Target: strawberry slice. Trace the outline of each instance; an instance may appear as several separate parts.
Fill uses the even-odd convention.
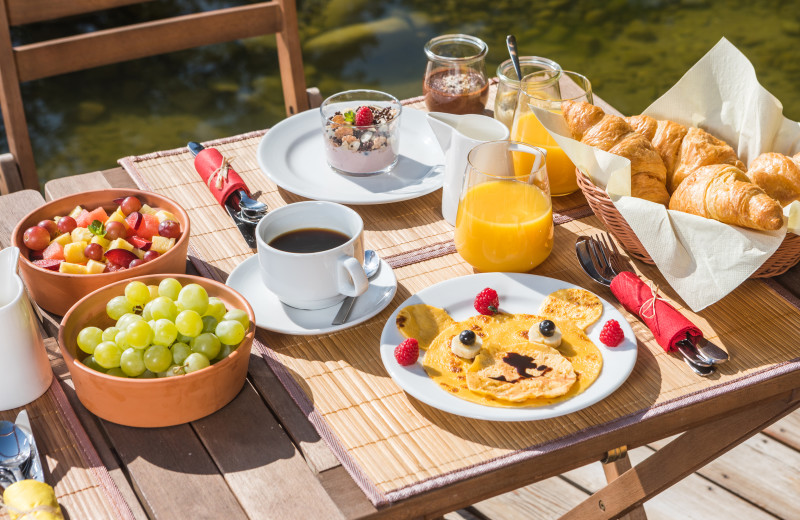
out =
[[[109,263],[117,266],[128,267],[132,261],[138,257],[133,253],[127,250],[119,248],[109,250],[105,253],[105,257]]]
[[[152,247],[152,242],[141,237],[137,236],[127,237],[126,240],[139,249],[143,251],[147,251]]]
[[[137,211],[138,212],[133,212],[128,215],[125,219],[130,228],[134,230],[138,230],[142,223],[143,217],[141,213]]]
[[[41,259],[42,260],[34,260],[32,263],[38,267],[49,270],[54,271],[58,271],[59,267],[63,260]]]

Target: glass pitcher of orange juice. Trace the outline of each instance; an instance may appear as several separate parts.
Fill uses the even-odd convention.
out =
[[[457,251],[467,262],[480,271],[525,272],[535,268],[547,258],[552,250],[554,229],[546,163],[547,152],[543,149],[512,141],[492,141],[475,146],[469,153],[464,182],[458,207],[454,239]]]
[[[561,102],[568,100],[593,102],[591,84],[587,78],[574,72],[562,71],[560,81],[556,89],[551,86],[542,89],[542,83],[538,77],[524,77],[520,91],[510,138],[547,150],[547,166],[552,196],[564,196],[577,191],[578,187],[574,165],[539,121],[532,109],[538,107],[561,115]]]

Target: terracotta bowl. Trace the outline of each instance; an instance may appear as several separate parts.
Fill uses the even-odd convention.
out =
[[[165,427],[189,422],[207,416],[223,407],[237,395],[245,382],[255,330],[253,310],[245,299],[236,291],[218,282],[201,277],[186,275],[150,275],[119,281],[85,296],[70,309],[63,318],[59,332],[59,347],[71,375],[78,398],[88,410],[99,417],[118,424],[137,427]],[[90,369],[77,360],[88,356],[77,347],[77,335],[82,328],[89,326],[107,328],[115,323],[106,313],[106,304],[112,297],[122,295],[126,284],[134,280],[156,285],[163,279],[171,276],[183,284],[196,283],[206,288],[209,295],[219,297],[229,309],[237,308],[248,312],[251,324],[241,344],[226,358],[206,368],[186,375],[152,379],[131,379],[112,376]]]
[[[97,289],[118,281],[138,276],[160,273],[170,273],[181,274],[185,273],[190,230],[189,217],[185,210],[172,200],[151,192],[129,189],[105,189],[85,192],[57,199],[46,204],[31,212],[18,223],[12,234],[12,244],[20,249],[19,271],[32,298],[41,308],[58,315],[63,315],[79,299]],[[52,218],[57,215],[65,215],[78,205],[91,209],[101,206],[109,213],[118,207],[112,200],[127,196],[136,196],[144,204],[173,213],[180,222],[182,234],[174,246],[164,254],[153,260],[137,267],[114,272],[88,275],[60,273],[35,266],[29,259],[29,249],[22,243],[25,230],[43,220]]]

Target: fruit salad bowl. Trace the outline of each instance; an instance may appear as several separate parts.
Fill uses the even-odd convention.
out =
[[[99,417],[118,424],[137,427],[162,427],[186,423],[210,415],[227,404],[238,394],[245,382],[253,339],[255,334],[254,313],[246,299],[233,289],[215,281],[191,275],[149,275],[118,281],[86,295],[67,312],[61,323],[58,340],[59,348],[69,370],[79,399],[88,410]],[[166,278],[173,278],[183,285],[196,284],[202,286],[210,297],[215,297],[222,301],[228,310],[238,309],[248,316],[249,324],[240,343],[227,356],[206,367],[193,372],[157,378],[118,377],[96,370],[85,364],[89,355],[78,344],[79,333],[89,326],[104,329],[114,326],[116,321],[107,314],[107,305],[114,298],[126,294],[126,286],[132,282],[140,281],[146,285],[158,285]]]
[[[19,270],[31,297],[41,308],[58,315],[63,315],[79,299],[97,289],[131,277],[161,273],[185,274],[190,228],[189,216],[186,211],[174,201],[151,192],[129,189],[105,189],[75,194],[54,200],[32,211],[19,222],[12,233],[12,244],[21,249]],[[83,269],[85,273],[77,270],[87,266],[85,257],[82,265],[67,263],[75,269],[59,271],[58,260],[47,261],[34,259],[46,253],[45,259],[50,256],[48,249],[37,251],[26,246],[26,232],[41,223],[49,221],[54,228],[52,236],[61,233],[50,241],[50,245],[76,230],[65,233],[58,230],[54,218],[68,216],[79,207],[94,210],[86,212],[78,221],[93,219],[96,212],[108,217],[107,224],[113,218],[122,218],[121,214],[115,217],[114,213],[121,208],[119,201],[132,196],[140,202],[142,211],[162,211],[180,225],[180,234],[170,246],[155,258],[135,267],[89,274],[104,268],[103,263],[111,261],[101,258],[101,262],[89,262],[88,266],[98,267],[94,270]],[[144,239],[135,245],[148,249],[155,243]],[[145,212],[146,219],[143,229],[151,222],[158,217]],[[101,240],[87,230],[87,243]],[[62,261],[67,248],[74,244],[66,244],[58,252]],[[121,224],[127,231],[131,230],[126,218]],[[141,254],[143,250],[133,247],[135,253]],[[129,251],[117,251],[121,255],[128,255]],[[100,255],[108,254],[103,246]],[[150,230],[141,234],[149,235],[154,229]],[[81,257],[82,251],[73,251]]]

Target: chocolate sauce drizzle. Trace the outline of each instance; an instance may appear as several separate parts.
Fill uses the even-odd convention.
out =
[[[524,379],[543,376],[548,372],[552,370],[552,368],[534,363],[532,357],[512,352],[507,352],[503,358],[503,362],[513,367],[517,372],[520,378],[514,381],[509,381],[502,375],[495,377],[489,377],[491,379],[503,382],[515,382]],[[532,375],[527,372],[527,369],[539,371],[540,374]]]

